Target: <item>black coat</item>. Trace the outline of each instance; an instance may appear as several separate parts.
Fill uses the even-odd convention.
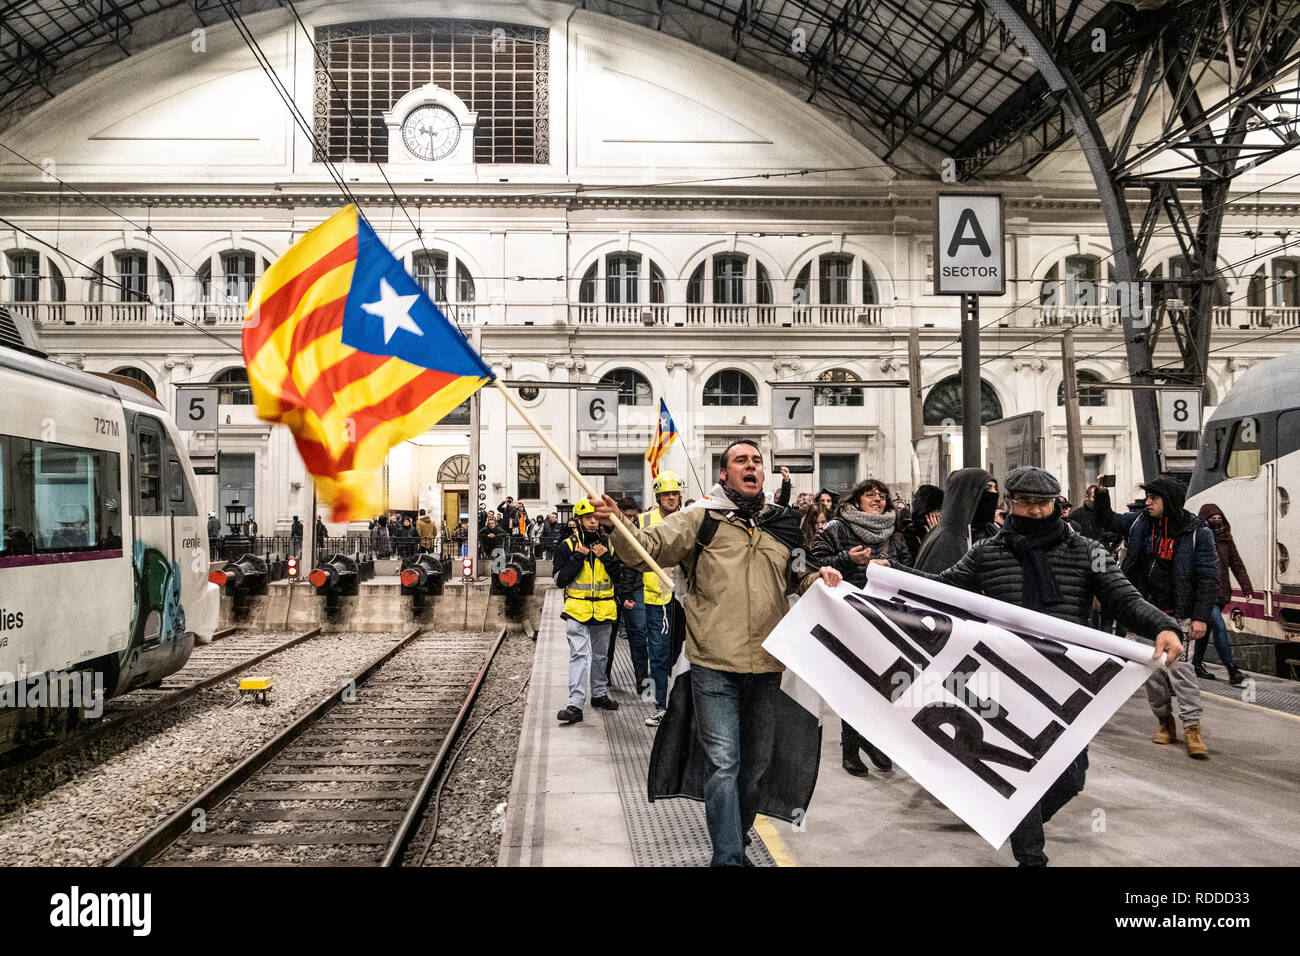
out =
[[[1090,618],[1094,596],[1100,603],[1104,615],[1115,619],[1126,629],[1146,638],[1153,638],[1162,630],[1180,631],[1174,620],[1144,600],[1119,567],[1098,542],[1079,535],[1070,528],[1069,534],[1046,554],[1062,600],[1042,609],[1042,613],[1086,626]],[[979,541],[953,566],[937,574],[915,571],[924,577],[1023,607],[1023,568],[1002,534]],[[1106,557],[1097,562],[1098,550]]]
[[[1113,553],[1123,539],[1118,535],[1103,527],[1095,507],[1090,507],[1086,504],[1074,509],[1066,520],[1072,525],[1077,532],[1088,538],[1100,541]]]
[[[914,563],[915,567],[934,572],[941,571],[955,564],[967,551],[971,545],[971,525],[982,502],[986,484],[990,479],[989,473],[979,468],[963,468],[949,476],[945,489],[940,523],[927,535]]]
[[[863,543],[856,535],[852,526],[841,518],[834,518],[827,522],[816,534],[811,553],[812,560],[817,567],[830,566],[839,571],[850,584],[860,588],[865,587],[867,575],[866,565],[855,564],[849,556],[849,551]],[[883,558],[889,560],[891,566],[904,567],[911,565],[911,557],[902,532],[895,531],[886,541],[883,549],[873,548],[872,559]]]

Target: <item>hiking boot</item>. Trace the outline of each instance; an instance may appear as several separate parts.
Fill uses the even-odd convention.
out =
[[[1204,667],[1195,668],[1196,677],[1203,679],[1213,681],[1217,680],[1218,678]]]
[[[845,771],[854,776],[861,777],[869,776],[869,768],[862,762],[858,753],[844,753],[842,760],[842,766]]]
[[[1185,740],[1189,756],[1198,759],[1209,758],[1208,750],[1203,740],[1199,724],[1184,724],[1184,731]]]
[[[570,705],[558,712],[557,719],[563,723],[576,723],[583,721],[583,712],[581,708]]]
[[[1169,744],[1177,741],[1176,727],[1175,718],[1171,714],[1159,718],[1160,722],[1159,729],[1152,739],[1155,744]]]
[[[646,718],[644,722],[647,727],[658,728],[665,716],[665,711],[659,710],[654,713],[651,717]]]
[[[868,741],[862,740],[862,747],[874,766],[881,771],[888,771],[892,770],[892,762],[889,757]]]
[[[607,696],[600,696],[591,698],[591,705],[596,708],[614,711],[619,709],[618,703]]]
[[[1229,671],[1229,683],[1234,687],[1242,685],[1245,680],[1245,676],[1243,672],[1238,669],[1234,668]]]

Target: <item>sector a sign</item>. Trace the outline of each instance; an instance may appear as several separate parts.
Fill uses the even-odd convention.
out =
[[[935,295],[977,294],[982,295],[1003,295],[1006,287],[1003,198],[999,193],[964,193],[942,192],[936,196],[934,263]]]

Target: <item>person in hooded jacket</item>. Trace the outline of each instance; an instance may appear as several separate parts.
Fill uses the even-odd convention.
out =
[[[971,521],[971,543],[998,533],[1000,526],[995,520],[999,500],[998,485],[996,479],[990,478],[986,484],[985,489],[979,500],[973,517]]]
[[[1142,638],[1155,638],[1155,657],[1171,664],[1184,653],[1175,620],[1146,601],[1098,542],[1080,536],[1060,515],[1058,479],[1040,468],[1023,467],[1013,470],[1004,480],[1011,512],[998,534],[975,543],[964,556],[939,572],[915,571],[930,579],[1069,621],[1086,625],[1095,598],[1106,612]],[[1043,824],[1083,789],[1089,759],[1085,747],[1010,835],[1011,851],[1021,866],[1047,865]],[[985,482],[968,480],[949,486],[948,501],[974,499]],[[964,527],[970,519],[960,516],[959,527]]]
[[[914,562],[915,568],[937,574],[955,565],[970,548],[972,524],[978,511],[985,506],[987,489],[991,477],[983,468],[964,468],[949,475],[944,493],[942,515],[938,525],[928,534]],[[993,515],[989,510],[989,521]]]
[[[944,491],[935,485],[921,484],[913,495],[909,515],[902,529],[910,560],[908,565],[914,565],[925,539],[937,525],[941,517],[944,498]]]
[[[1214,606],[1211,613],[1211,632],[1220,661],[1226,666],[1231,684],[1238,687],[1244,680],[1244,675],[1234,664],[1222,611],[1232,599],[1230,572],[1235,575],[1243,593],[1248,599],[1254,597],[1253,585],[1235,544],[1227,517],[1215,503],[1205,503],[1200,510],[1198,516],[1206,520],[1214,536],[1219,559],[1218,587]],[[1213,680],[1218,679],[1205,668],[1203,661],[1208,642],[1203,640],[1197,643],[1193,656],[1193,666],[1198,677]]]
[[[887,486],[878,479],[870,478],[859,483],[844,497],[834,517],[816,532],[811,551],[812,560],[818,567],[829,566],[839,571],[845,580],[859,588],[866,587],[866,567],[869,562],[905,566],[911,564],[903,534],[896,530],[894,508]],[[866,777],[870,771],[860,759],[859,752],[864,751],[879,770],[892,770],[892,760],[842,719],[841,726],[842,765],[850,775]]]
[[[1101,527],[1128,536],[1123,571],[1148,601],[1177,619],[1192,643],[1206,638],[1219,586],[1219,560],[1213,534],[1204,519],[1185,511],[1186,489],[1176,478],[1158,478],[1140,487],[1147,492],[1144,511],[1119,514],[1112,512],[1108,490],[1098,489],[1093,501]],[[1181,659],[1167,670],[1157,667],[1146,683],[1149,704],[1160,725],[1152,741],[1160,745],[1176,742],[1176,725],[1172,712],[1172,698],[1176,697],[1184,726],[1184,737],[1189,755],[1200,760],[1208,757],[1201,724],[1203,710],[1200,689],[1187,647]]]

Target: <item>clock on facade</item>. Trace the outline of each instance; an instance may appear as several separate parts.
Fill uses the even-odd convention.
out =
[[[404,145],[413,156],[426,161],[436,161],[451,155],[458,146],[461,134],[460,121],[451,110],[442,105],[426,104],[414,108],[402,122],[402,136]]]

